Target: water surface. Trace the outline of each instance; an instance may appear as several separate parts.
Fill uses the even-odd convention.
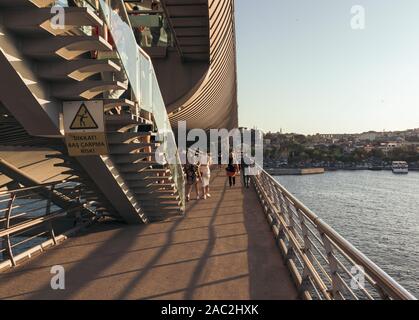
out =
[[[281,176],[275,178],[292,193],[325,221],[413,294],[419,298],[419,172],[412,172],[407,175],[396,175],[389,171],[374,172],[370,171],[339,171],[328,172],[323,175],[297,176]]]

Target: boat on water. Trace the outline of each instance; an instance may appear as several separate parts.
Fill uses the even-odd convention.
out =
[[[409,167],[407,162],[405,161],[396,161],[392,162],[392,169],[393,173],[398,174],[408,174],[409,172]]]

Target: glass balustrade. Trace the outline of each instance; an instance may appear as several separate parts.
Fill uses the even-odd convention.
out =
[[[74,6],[86,7],[92,10],[100,9],[107,27],[107,33],[108,41],[113,44],[117,52],[117,57],[113,53],[108,57],[104,52],[99,58],[116,58],[120,61],[123,71],[129,81],[135,100],[139,102],[140,108],[153,114],[154,121],[158,131],[158,139],[160,143],[158,154],[159,162],[167,164],[170,168],[173,179],[181,199],[183,210],[185,203],[184,178],[183,169],[178,152],[176,141],[170,123],[151,59],[141,48],[139,44],[145,47],[156,46],[166,46],[171,45],[171,38],[165,18],[159,1],[142,1],[126,3],[120,0],[59,0],[55,4],[63,7]],[[87,35],[92,33],[92,27],[84,27],[80,30]],[[146,31],[142,34],[140,39],[137,30]]]
[[[162,95],[159,86],[152,62],[149,56],[138,46],[127,15],[126,9],[121,0],[99,0],[100,8],[108,28],[122,65],[129,80],[134,96],[139,103],[141,109],[145,110],[152,113],[158,132],[158,140],[160,144],[158,151],[159,162],[169,166],[176,187],[180,196],[182,209],[184,209],[185,204],[184,179],[183,169],[178,152],[176,141],[172,130]]]

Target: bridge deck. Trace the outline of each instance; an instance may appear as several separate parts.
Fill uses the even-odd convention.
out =
[[[139,226],[129,226],[113,223],[103,223],[96,225],[68,240],[61,245],[19,267],[0,275],[0,299],[296,299],[297,295],[289,274],[278,251],[254,189],[242,189],[240,183],[235,188],[229,189],[223,172],[214,172],[212,182],[211,200],[190,201],[186,218]],[[65,291],[53,291],[50,286],[50,270],[53,265],[62,265],[66,271]]]

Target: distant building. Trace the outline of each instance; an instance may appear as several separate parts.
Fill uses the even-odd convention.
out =
[[[364,150],[367,152],[369,152],[373,151],[374,147],[371,145],[369,144],[364,146]]]
[[[389,142],[385,143],[381,143],[379,149],[380,149],[386,154],[387,154],[393,150],[397,148],[399,148],[403,146],[403,144],[399,142]]]
[[[360,140],[375,141],[381,134],[377,132],[371,131],[369,132],[363,133],[359,135],[358,134],[358,139]]]

